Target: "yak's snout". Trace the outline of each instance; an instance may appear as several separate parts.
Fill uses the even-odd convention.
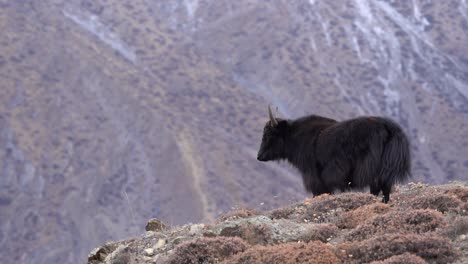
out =
[[[260,152],[257,156],[257,160],[259,161],[263,161],[261,162],[267,161],[266,155],[262,155]]]

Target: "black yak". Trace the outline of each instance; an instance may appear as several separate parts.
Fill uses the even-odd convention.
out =
[[[399,125],[390,119],[379,117],[361,117],[340,122],[329,118],[312,115],[293,120],[286,120],[274,117],[269,106],[269,119],[264,128],[262,140],[257,159],[261,161],[286,160],[298,169],[301,173],[306,190],[316,195],[331,193],[335,190],[343,191],[370,186],[370,192],[377,196],[382,190],[383,196],[383,202],[387,203],[390,198],[390,192],[394,183],[406,181],[410,176],[410,156],[409,141]]]

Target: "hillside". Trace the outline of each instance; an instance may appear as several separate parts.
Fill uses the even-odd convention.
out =
[[[0,229],[0,263],[21,263],[33,257],[36,264],[81,262],[92,248],[103,243],[137,234],[148,219],[156,217],[171,225],[208,221],[235,206],[267,210],[280,207],[307,197],[298,173],[283,163],[261,163],[255,160],[270,103],[278,107],[278,117],[295,118],[307,114],[318,114],[341,120],[361,115],[381,115],[395,119],[410,137],[413,156],[413,181],[440,184],[453,180],[468,181],[468,4],[462,0],[433,1],[341,0],[337,1],[281,0],[170,0],[76,0],[10,1],[0,0]]]
[[[268,211],[238,208],[220,216],[215,222],[170,227],[156,219],[149,221],[146,228],[147,232],[141,236],[115,242],[109,242],[91,252],[88,258],[88,264],[147,263],[175,263],[179,264],[200,263],[334,263],[414,263],[468,263],[468,186],[465,182],[438,186],[411,183],[405,186],[399,186],[393,194],[393,201],[387,204],[383,204],[370,194],[358,192],[333,195],[323,195],[284,207]]]

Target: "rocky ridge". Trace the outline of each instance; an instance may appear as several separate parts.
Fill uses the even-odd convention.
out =
[[[399,186],[393,194],[391,203],[385,204],[370,194],[357,192],[318,196],[281,208],[269,211],[261,211],[243,208],[238,208],[218,217],[215,222],[168,227],[156,219],[151,219],[146,227],[147,231],[143,236],[115,242],[109,242],[91,252],[88,259],[88,264],[145,263],[305,263],[464,263],[468,260],[468,183],[459,183],[437,186],[411,183],[404,186]]]

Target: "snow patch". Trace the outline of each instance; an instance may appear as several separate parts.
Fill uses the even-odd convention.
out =
[[[412,0],[413,6],[413,13],[414,17],[418,20],[421,20],[421,14],[418,6],[415,0]]]
[[[420,136],[419,137],[419,141],[422,145],[423,144],[426,142],[426,136],[424,135]]]
[[[134,51],[129,48],[127,44],[122,41],[117,34],[113,33],[111,29],[100,21],[98,16],[91,15],[87,18],[82,18],[74,14],[72,14],[66,11],[63,11],[64,16],[70,19],[75,23],[91,33],[97,37],[103,42],[118,52],[127,59],[132,62],[136,62],[136,55]]]
[[[350,45],[355,53],[358,57],[361,62],[363,62],[365,61],[362,56],[361,48],[357,37],[355,33],[351,27],[347,25],[344,27],[346,34],[347,38],[350,41],[351,45]]]
[[[430,22],[423,16],[422,15],[420,11],[419,7],[416,1],[414,0],[413,1],[413,14],[417,22],[422,25],[422,28],[419,30],[424,30],[424,28],[430,25]]]
[[[458,8],[458,10],[465,20],[468,22],[468,5],[466,1],[467,0],[461,0],[461,2]]]
[[[416,26],[408,20],[390,5],[387,3],[379,1],[374,2],[383,12],[387,14],[389,18],[393,20],[397,25],[410,35],[411,35],[416,38],[423,42],[430,47],[433,48],[434,46],[424,34],[422,34],[424,27],[420,27]]]
[[[363,18],[368,22],[369,22],[373,20],[373,15],[368,1],[366,0],[356,0],[356,5],[361,16]]]
[[[320,18],[322,28],[324,32],[325,38],[328,46],[331,46],[332,44],[330,36],[328,30],[328,26],[326,22],[322,19]]]
[[[362,58],[360,46],[356,37],[357,36],[353,36],[352,39],[352,44],[354,45],[352,45],[357,54],[358,58],[362,61]]]
[[[310,42],[311,46],[314,51],[317,51],[317,45],[314,37],[311,33],[310,40]]]
[[[185,0],[184,2],[187,12],[188,15],[191,20],[194,16],[197,10],[198,6],[198,0]]]

